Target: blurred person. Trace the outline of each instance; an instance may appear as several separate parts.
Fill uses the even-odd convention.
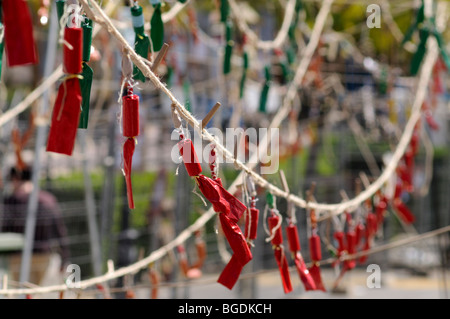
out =
[[[30,270],[29,282],[39,285],[50,268],[50,264],[57,262],[60,274],[64,270],[68,263],[69,256],[67,230],[63,220],[62,215],[56,197],[47,191],[40,190],[38,196],[38,206],[37,210],[33,251]],[[1,218],[0,224],[1,226],[0,231],[4,233],[19,233],[25,235],[28,201],[32,191],[33,187],[31,180],[32,173],[30,168],[27,166],[20,170],[14,167],[10,169],[9,178],[11,190],[9,194],[4,197],[4,211]],[[19,281],[22,254],[22,250],[9,253],[9,271],[13,280]]]

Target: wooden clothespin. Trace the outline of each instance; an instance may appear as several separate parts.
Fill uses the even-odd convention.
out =
[[[169,48],[169,44],[165,43],[164,43],[160,51],[159,51],[152,64],[151,69],[154,73],[156,71],[159,65],[164,58],[167,53]]]
[[[219,102],[217,102],[201,122],[201,129],[203,130],[212,118],[217,111],[221,105],[221,103]]]
[[[288,198],[290,192],[288,184],[283,170],[279,170],[279,174],[283,189],[288,195],[286,198],[287,200],[287,213],[292,223],[296,224],[295,210],[295,206],[293,204]]]

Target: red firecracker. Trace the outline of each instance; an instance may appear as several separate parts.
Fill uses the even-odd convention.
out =
[[[304,286],[306,291],[316,290],[316,286],[314,280],[311,275],[307,267],[301,254],[301,248],[299,239],[298,232],[296,225],[291,223],[287,226],[286,231],[288,240],[289,248],[293,256],[294,261],[300,278]]]
[[[16,66],[34,64],[38,64],[38,57],[37,50],[33,34],[33,30],[32,21],[29,8],[26,0],[4,0],[1,2],[4,15],[0,19],[3,18],[4,29],[5,49],[7,58],[8,66],[12,67]]]
[[[321,249],[320,237],[318,235],[313,233],[309,239],[310,256],[312,261],[312,265],[309,269],[311,275],[314,280],[317,290],[326,291],[322,281],[320,267],[319,261],[320,262],[322,258]]]
[[[273,246],[274,253],[281,277],[283,288],[285,293],[289,293],[293,290],[291,282],[288,264],[284,249],[282,245],[283,241],[282,233],[280,225],[280,216],[273,214],[268,219],[269,228],[270,230],[272,239],[271,242]]]
[[[64,31],[64,39],[72,48],[71,50],[67,49],[67,43],[64,49],[64,70],[68,72],[75,72],[67,74],[59,88],[58,93],[53,111],[47,145],[47,151],[68,155],[72,155],[75,142],[81,109],[81,92],[78,73],[81,73],[82,40],[83,32],[81,28],[66,28]]]
[[[125,177],[127,192],[128,205],[131,210],[135,208],[133,196],[132,184],[131,180],[132,160],[136,144],[136,137],[140,134],[139,119],[139,97],[133,93],[132,87],[128,89],[128,94],[122,98],[122,130],[123,136],[127,138],[123,146],[123,172]]]

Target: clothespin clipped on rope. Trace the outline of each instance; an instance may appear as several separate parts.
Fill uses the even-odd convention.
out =
[[[131,12],[133,28],[135,33],[135,38],[134,49],[137,54],[143,58],[147,59],[150,51],[150,41],[149,37],[145,34],[144,29],[144,23],[143,8],[139,5],[137,1],[134,1],[134,5],[131,6],[130,10]],[[140,69],[136,66],[134,66],[133,73],[133,79],[137,81],[145,82],[146,78]]]
[[[220,108],[221,104],[220,102],[217,102],[207,114],[201,122],[201,130],[203,130],[207,125],[210,121],[219,108]]]
[[[263,113],[266,113],[266,108],[269,90],[270,89],[271,81],[270,66],[265,66],[264,71],[265,79],[262,90],[261,91],[259,105],[259,111]]]
[[[90,60],[92,42],[93,22],[84,15],[84,20],[81,24],[83,31],[83,43],[82,66],[82,74],[81,72],[82,79],[80,79],[80,84],[82,99],[81,111],[80,115],[79,128],[87,129],[88,125],[91,87],[92,87],[93,71],[91,67],[87,64]]]
[[[448,72],[450,72],[450,58],[447,53],[444,41],[441,33],[436,28],[435,14],[433,12],[433,7],[427,8],[426,0],[422,0],[421,6],[419,8],[414,22],[407,31],[402,42],[403,45],[410,41],[414,32],[418,30],[420,41],[412,58],[410,70],[412,75],[416,75],[419,69],[426,52],[426,44],[429,36],[434,36],[436,39],[440,53],[445,64]]]
[[[61,30],[63,37],[63,71],[65,75],[59,88],[55,104],[53,110],[49,134],[47,144],[47,152],[53,152],[71,156],[72,154],[75,142],[77,129],[79,125],[82,100],[80,82],[82,78],[83,40],[83,31],[81,24],[80,8],[75,0],[71,0],[67,10],[71,9],[71,14],[75,15],[68,24],[64,26]],[[64,15],[68,15],[68,10]]]
[[[152,45],[152,52],[156,52],[160,51],[164,43],[164,24],[162,20],[162,12],[161,10],[162,4],[160,0],[149,0],[154,9],[151,19],[150,24],[150,33]]]
[[[4,44],[0,46],[0,47],[5,46],[6,55],[8,66],[12,67],[24,65],[34,65],[39,62],[38,53],[33,33],[33,25],[29,7],[26,0],[2,0],[0,3],[3,14],[0,18],[4,28]]]
[[[157,69],[160,64],[163,60],[168,51],[169,47],[170,46],[166,43],[164,43],[161,49],[153,61],[151,66],[151,70],[155,73]]]

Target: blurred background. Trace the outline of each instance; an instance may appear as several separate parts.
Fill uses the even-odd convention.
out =
[[[416,31],[406,45],[401,42],[418,15],[420,1],[339,0],[334,2],[319,43],[289,115],[280,128],[279,155],[279,168],[284,171],[291,192],[305,199],[305,192],[316,182],[315,199],[323,204],[343,201],[342,190],[352,199],[358,191],[355,181],[363,172],[371,181],[378,177],[398,143],[415,97],[417,76],[410,73],[414,53],[420,40]],[[178,139],[173,134],[170,100],[149,81],[139,84],[135,91],[140,97],[140,133],[134,156],[132,177],[135,209],[129,210],[121,157],[123,139],[118,120],[122,54],[120,44],[102,28],[93,40],[90,65],[94,71],[88,129],[79,131],[72,157],[44,151],[39,179],[40,188],[56,196],[67,233],[68,263],[79,265],[82,280],[106,273],[108,260],[113,260],[116,268],[130,265],[171,241],[209,209],[192,191],[195,185],[183,167],[172,161],[171,153]],[[332,263],[321,266],[326,292],[305,292],[295,269],[290,268],[294,292],[284,295],[271,244],[267,243],[263,215],[266,204],[265,190],[257,186],[260,215],[257,238],[252,249],[253,259],[245,268],[236,287],[230,291],[216,282],[231,252],[222,234],[217,232],[217,218],[210,219],[196,236],[192,236],[183,244],[189,264],[197,262],[196,238],[206,242],[206,258],[196,274],[182,272],[180,250],[173,250],[144,270],[84,291],[79,298],[94,298],[105,289],[114,298],[387,298],[448,298],[450,247],[449,232],[369,255],[367,260],[346,273],[336,286],[339,270]],[[289,34],[283,46],[270,50],[257,50],[234,23],[232,65],[230,74],[223,74],[225,40],[223,24],[220,20],[220,1],[191,1],[171,20],[165,24],[164,41],[171,46],[156,74],[197,119],[202,119],[218,100],[223,104],[208,126],[224,130],[228,127],[266,128],[278,110],[311,35],[322,1],[301,0],[298,5]],[[373,244],[380,246],[450,225],[449,78],[442,56],[434,68],[426,100],[428,111],[423,115],[419,151],[416,156],[411,190],[402,194],[402,199],[415,217],[413,224],[406,224],[390,206]],[[28,0],[40,61],[38,65],[9,68],[4,57],[0,85],[0,116],[19,103],[48,76],[46,69],[54,70],[62,61],[61,44],[49,45],[51,33],[53,1]],[[48,113],[34,118],[36,126],[49,124],[58,86],[57,82],[49,91],[46,99],[38,99],[26,110],[0,128],[0,197],[6,198],[13,192],[9,174],[18,161],[11,135],[14,129],[24,132],[30,127],[30,120],[46,102]],[[241,17],[263,42],[273,40],[282,25],[288,1],[260,1],[237,1]],[[131,45],[134,41],[129,1],[105,1],[101,4],[118,3],[110,15],[114,24]],[[330,219],[319,223],[323,260],[335,256],[337,244],[332,233],[335,226]],[[296,208],[303,257],[309,262],[307,210]],[[366,282],[368,264],[379,264],[381,271],[381,289],[369,289]],[[31,166],[36,158],[36,136],[34,132],[22,149],[22,160]],[[232,164],[222,163],[218,171],[226,188],[239,173]],[[367,8],[372,3],[381,7],[381,28],[369,28]],[[261,91],[265,82],[265,67],[270,72],[270,85],[265,112],[259,109]],[[60,284],[69,274],[62,269],[56,277],[46,276],[39,285]],[[244,52],[248,53],[248,69],[242,99],[239,95]],[[154,9],[149,1],[139,1],[148,26]],[[448,21],[442,33],[443,49],[449,52],[450,34]],[[277,197],[276,204],[283,217],[287,217],[287,201]],[[278,173],[263,176],[277,187],[282,187]],[[163,1],[162,12],[169,12],[177,1]],[[209,175],[208,163],[202,163],[205,175]],[[45,60],[52,49],[55,60]],[[2,258],[7,258],[9,250],[5,247]],[[2,269],[7,273],[7,262]]]

